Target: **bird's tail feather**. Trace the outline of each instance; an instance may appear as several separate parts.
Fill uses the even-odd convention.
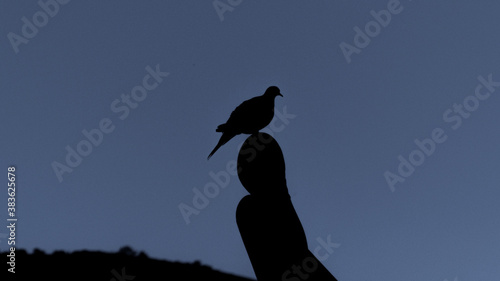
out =
[[[231,133],[225,132],[227,133],[223,133],[223,134],[219,140],[219,141],[215,147],[209,155],[207,159],[208,161],[212,156],[220,147],[226,143],[236,135],[237,134]]]
[[[224,132],[226,128],[226,124],[221,124],[217,127],[216,132]]]

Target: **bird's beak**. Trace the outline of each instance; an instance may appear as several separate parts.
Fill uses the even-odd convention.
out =
[[[282,97],[283,97],[283,96],[280,92],[278,95]]]

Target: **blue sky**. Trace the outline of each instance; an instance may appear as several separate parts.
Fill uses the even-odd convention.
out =
[[[188,225],[179,210],[180,203],[193,206],[194,188],[201,190],[215,180],[209,175],[227,173],[245,136],[236,136],[207,162],[206,157],[221,136],[214,131],[243,100],[262,94],[269,85],[277,85],[285,97],[276,99],[276,108],[282,118],[275,117],[272,133],[281,146],[286,160],[288,188],[312,250],[328,237],[339,245],[322,263],[340,280],[442,280],[487,281],[500,277],[499,165],[499,126],[500,86],[491,86],[500,81],[500,28],[497,1],[279,1],[219,1],[233,7],[219,16],[212,2],[136,1],[74,1],[50,6],[52,17],[35,1],[1,3],[0,80],[3,100],[0,112],[2,128],[0,165],[6,174],[8,165],[17,166],[17,248],[39,248],[46,251],[83,249],[115,251],[125,244],[159,258],[191,262],[197,260],[227,272],[253,277],[253,272],[235,222],[235,207],[246,193],[235,176],[229,174],[228,182],[200,213],[190,216]],[[67,146],[76,150],[79,143],[87,139],[82,132],[100,128],[101,121],[108,125],[100,143],[59,180],[53,168],[54,161],[66,165]],[[443,132],[431,153],[412,152],[419,149],[414,140],[432,139],[435,128]],[[400,156],[408,161],[413,154],[414,172],[406,177],[399,174]],[[6,224],[7,192],[0,192],[1,217]],[[387,171],[404,179],[390,187],[384,175]],[[111,108],[116,99],[116,106],[127,106],[129,114],[124,118]],[[343,42],[358,50],[346,57],[340,46]],[[147,67],[169,75],[154,81]],[[35,32],[27,27],[23,17],[40,25]],[[121,97],[135,94],[141,101],[126,103]],[[156,87],[140,95],[145,82]],[[478,77],[489,78],[491,91]],[[392,10],[390,22],[381,10]],[[7,249],[7,241],[1,238],[0,249]],[[357,26],[365,35],[356,35]],[[373,16],[380,15],[383,26]]]

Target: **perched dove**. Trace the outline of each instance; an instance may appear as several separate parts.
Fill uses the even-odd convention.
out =
[[[208,159],[223,145],[235,136],[242,133],[247,134],[252,134],[257,132],[268,125],[272,120],[274,116],[274,101],[276,96],[283,96],[280,92],[279,88],[275,86],[271,86],[266,90],[264,94],[245,101],[234,110],[225,124],[222,124],[217,127],[216,132],[222,132],[223,134],[215,147],[208,157]]]

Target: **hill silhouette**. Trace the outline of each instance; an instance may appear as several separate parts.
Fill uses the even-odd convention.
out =
[[[10,252],[1,252],[3,263],[2,277],[8,275],[8,279],[1,278],[1,280],[91,280],[120,281],[132,280],[136,281],[145,280],[207,280],[230,281],[248,281],[252,280],[212,269],[209,265],[203,265],[198,261],[190,263],[177,262],[150,258],[144,252],[136,253],[132,248],[125,246],[115,253],[82,250],[69,253],[62,251],[55,251],[51,254],[47,254],[40,250],[36,249],[30,254],[21,249],[15,251],[15,274],[7,272],[8,264],[7,256]]]

